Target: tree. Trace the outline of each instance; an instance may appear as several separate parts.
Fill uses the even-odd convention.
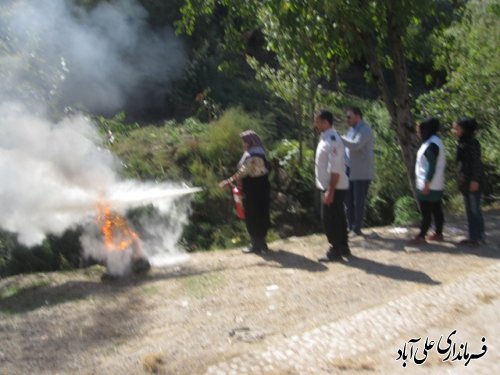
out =
[[[336,72],[343,66],[361,59],[366,62],[369,75],[377,85],[384,103],[390,115],[391,128],[396,132],[409,180],[412,186],[414,162],[418,143],[416,138],[412,113],[413,101],[407,63],[418,56],[418,51],[411,48],[410,42],[420,37],[418,31],[422,29],[423,21],[429,18],[442,18],[444,5],[453,1],[424,0],[420,1],[392,0],[352,0],[348,1],[340,0],[261,0],[237,1],[219,0],[187,0],[182,10],[184,30],[189,33],[194,29],[197,16],[195,10],[200,9],[202,14],[209,15],[215,9],[222,7],[228,8],[226,23],[229,36],[234,35],[237,28],[243,36],[249,27],[260,27],[266,38],[266,47],[277,56],[278,61],[294,61],[304,66],[309,78],[322,78],[330,81]]]
[[[498,104],[500,100],[500,50],[497,43],[500,38],[500,0],[470,0],[464,9],[462,15],[451,26],[436,34],[434,46],[436,53],[435,63],[437,68],[446,71],[447,81],[443,86],[418,98],[418,108],[425,116],[437,116],[449,123],[463,117],[475,117],[480,125],[479,137],[483,147],[483,158],[486,164],[486,171],[490,186],[490,193],[497,196],[500,185],[500,167],[498,163],[500,159],[500,108]]]

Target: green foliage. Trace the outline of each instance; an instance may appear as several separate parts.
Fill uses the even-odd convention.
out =
[[[122,111],[116,114],[111,118],[107,118],[103,116],[96,116],[95,120],[101,132],[109,137],[112,135],[126,135],[132,131],[140,128],[139,123],[133,123],[131,124],[126,122],[126,113]],[[112,140],[108,138],[108,142]]]
[[[242,153],[242,143],[239,134],[243,131],[249,129],[254,130],[263,137],[263,143],[266,138],[263,130],[262,123],[257,119],[247,114],[240,109],[233,108],[226,111],[221,118],[211,123],[208,130],[200,141],[200,154],[206,162],[213,166],[219,166],[224,162],[230,161],[237,162]]]
[[[280,180],[279,185],[281,191],[290,191],[296,196],[309,192],[314,183],[314,150],[308,148],[304,150],[304,162],[302,165],[298,163],[299,153],[299,143],[294,140],[284,139],[276,144],[274,148],[269,154],[269,158],[273,164],[277,169],[275,173],[276,178]]]
[[[464,214],[465,208],[463,196],[461,193],[455,193],[451,195],[450,194],[446,194],[449,196],[445,203],[443,207],[446,214],[447,215],[451,215]]]
[[[394,224],[407,226],[410,225],[414,225],[418,223],[420,219],[420,214],[416,202],[414,198],[409,196],[405,196],[398,199],[395,204],[394,209]]]
[[[0,276],[8,275],[8,268],[9,262],[12,256],[12,251],[15,247],[17,243],[16,241],[16,237],[14,234],[4,231],[0,229]]]
[[[201,134],[204,130],[205,125],[193,119],[186,119],[184,123],[166,122],[163,127],[151,126],[138,127],[131,130],[125,125],[118,121],[113,123],[113,129],[127,129],[123,131],[117,131],[113,141],[109,143],[109,148],[122,160],[123,170],[124,177],[153,180],[188,180],[190,175],[187,164],[196,154],[199,143],[196,139],[196,135]]]
[[[300,146],[298,141],[285,139],[277,143],[269,155],[269,159],[273,167],[271,179],[273,197],[272,202],[272,221],[276,223],[278,234],[282,237],[294,234],[301,235],[318,230],[317,209],[315,202],[314,163],[314,150],[304,146],[303,155],[303,164],[299,163],[300,156],[299,151]]]
[[[440,118],[445,125],[464,117],[473,117],[477,119],[480,126],[477,137],[482,145],[483,160],[486,164],[488,188],[493,196],[493,191],[500,191],[500,166],[498,162],[500,158],[500,108],[498,104],[500,100],[500,50],[497,43],[500,38],[500,19],[499,14],[500,0],[488,0],[482,1],[474,0],[468,2],[461,17],[453,24],[441,33],[436,33],[435,40],[435,46],[437,57],[435,61],[436,67],[445,70],[447,74],[447,81],[444,86],[420,97],[417,103],[417,108],[421,117],[432,116]],[[448,142],[453,150],[455,142]]]
[[[225,248],[240,247],[244,246],[248,243],[249,237],[246,230],[244,220],[240,220],[238,221],[233,221],[229,226],[228,224],[222,225],[214,229],[213,236],[213,242],[210,247],[217,249]]]
[[[380,102],[367,103],[366,102],[361,105],[364,109],[363,116],[365,120],[373,130],[375,139],[375,160],[376,172],[375,177],[370,186],[365,218],[366,225],[381,225],[389,223],[393,215],[393,208],[396,201],[399,197],[411,194],[405,172],[405,165],[402,159],[401,149],[397,139],[390,127],[390,120],[388,112]]]
[[[76,268],[79,264],[81,249],[79,238],[81,232],[77,229],[70,229],[59,236],[50,235],[46,238],[41,245],[30,247],[23,246],[17,242],[16,235],[5,232],[0,232],[0,276],[14,275],[19,273],[38,272],[50,271],[63,269],[67,270]]]

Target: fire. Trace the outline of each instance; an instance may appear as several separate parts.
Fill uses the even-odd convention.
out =
[[[97,206],[99,213],[97,219],[97,223],[103,235],[103,239],[106,249],[113,251],[123,251],[130,247],[135,248],[139,241],[139,237],[129,226],[125,218],[117,213],[112,211],[109,205],[100,202]]]

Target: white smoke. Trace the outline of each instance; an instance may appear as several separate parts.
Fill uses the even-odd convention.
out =
[[[75,115],[54,123],[29,113],[27,109],[18,103],[0,103],[0,117],[2,121],[0,132],[0,200],[2,207],[0,211],[0,227],[11,232],[18,233],[18,241],[29,246],[39,244],[48,233],[61,234],[68,228],[87,223],[88,232],[81,238],[86,255],[106,262],[110,270],[121,274],[128,271],[132,255],[130,251],[110,253],[105,249],[94,221],[98,214],[97,205],[101,201],[109,204],[115,212],[123,214],[129,209],[151,204],[157,212],[153,217],[144,217],[140,223],[147,235],[144,242],[144,253],[157,265],[168,263],[181,254],[176,246],[189,213],[189,200],[181,196],[200,190],[167,183],[148,183],[136,181],[122,181],[117,173],[119,162],[101,143],[101,138],[89,119],[81,115]]]
[[[143,223],[149,232],[144,244],[144,251],[148,257],[165,262],[164,256],[178,254],[177,244],[188,216],[189,198],[178,198],[197,191],[166,183],[158,184],[122,180],[119,176],[119,161],[105,148],[95,126],[88,117],[77,113],[55,122],[51,114],[62,105],[94,111],[115,111],[121,108],[130,94],[144,85],[155,84],[165,87],[179,72],[183,59],[182,47],[169,30],[154,33],[146,27],[146,11],[134,0],[107,1],[89,11],[68,0],[34,1],[24,0],[2,0],[0,7],[0,201],[0,228],[17,233],[19,242],[29,246],[39,244],[47,234],[59,234],[80,224],[88,228],[82,239],[86,254],[106,262],[111,273],[122,274],[130,267],[131,251],[116,253],[106,252],[94,221],[97,214],[96,203],[106,200],[115,211],[124,214],[128,209],[153,204],[158,215]]]
[[[2,75],[7,84],[4,89],[11,101],[15,97],[24,101],[35,99],[37,103],[46,102],[49,94],[51,105],[69,106],[96,112],[107,112],[119,110],[130,96],[145,88],[156,93],[148,100],[156,100],[167,88],[170,81],[178,75],[183,67],[185,58],[181,43],[171,30],[167,28],[153,32],[147,26],[147,12],[134,0],[124,0],[106,1],[91,9],[79,7],[69,0],[34,1],[30,0],[4,0],[0,6],[0,58],[7,69]]]
[[[20,242],[28,246],[40,243],[47,233],[59,234],[72,225],[82,222],[95,207],[100,195],[105,193],[118,180],[115,171],[117,163],[111,154],[97,147],[98,137],[90,122],[81,116],[72,117],[55,124],[36,116],[29,114],[26,108],[17,103],[0,104],[0,116],[2,123],[0,130],[0,172],[1,176],[0,197],[2,208],[0,215],[0,226],[4,229],[18,233]]]

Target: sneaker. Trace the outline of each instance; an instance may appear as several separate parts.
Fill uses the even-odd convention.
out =
[[[412,239],[407,242],[408,245],[414,245],[425,244],[426,242],[426,238],[419,235],[417,235]]]
[[[434,233],[434,234],[427,236],[426,239],[428,241],[436,241],[440,242],[444,241],[444,238],[442,234]]]

